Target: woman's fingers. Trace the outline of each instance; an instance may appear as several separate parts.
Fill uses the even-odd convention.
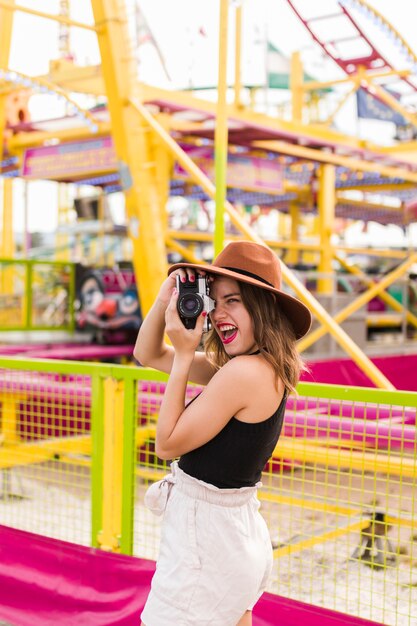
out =
[[[201,336],[203,332],[204,323],[207,317],[207,312],[203,311],[198,317],[196,321],[196,323],[195,330],[198,335]]]
[[[166,311],[172,313],[177,310],[178,292],[177,288],[174,288],[172,291],[171,297]]]
[[[177,269],[171,276],[179,277],[181,283],[189,282],[194,283],[198,277],[204,277],[207,273],[199,269],[197,273],[194,268],[190,266],[191,267],[181,268]]]

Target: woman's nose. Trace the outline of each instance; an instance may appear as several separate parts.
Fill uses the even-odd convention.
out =
[[[217,301],[216,304],[215,308],[212,312],[211,315],[214,320],[221,320],[224,316],[224,311]]]

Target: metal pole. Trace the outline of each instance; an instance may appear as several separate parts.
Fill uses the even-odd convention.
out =
[[[12,4],[6,0],[0,0],[0,9],[4,9],[14,11],[18,11],[39,17],[55,21],[60,23],[69,25],[74,27],[81,28],[92,31],[97,31],[97,28],[93,26],[67,18],[63,16],[46,13],[19,5]]]
[[[333,290],[333,284],[331,276],[332,272],[332,260],[333,252],[331,242],[331,236],[334,228],[335,210],[336,199],[335,194],[336,178],[335,169],[334,165],[324,164],[319,166],[319,181],[318,204],[321,253],[318,271],[327,276],[318,280],[318,292],[324,294],[331,294]]]
[[[242,84],[241,75],[242,29],[242,7],[238,5],[235,10],[235,72],[234,95],[234,102],[236,107],[238,108],[242,107],[241,96]]]
[[[228,0],[220,0],[219,48],[218,85],[218,93],[215,136],[215,184],[216,188],[215,201],[214,250],[215,256],[224,248],[224,206],[226,198],[227,149],[228,141],[227,112],[227,54],[228,32]]]

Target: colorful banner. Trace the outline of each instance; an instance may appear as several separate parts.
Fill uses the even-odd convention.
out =
[[[55,145],[30,148],[25,151],[23,159],[22,174],[26,178],[59,180],[66,179],[72,179],[96,173],[112,172],[118,169],[118,162],[111,137],[102,137],[92,140],[62,143]]]
[[[408,125],[407,120],[400,114],[386,104],[363,89],[359,89],[357,92],[357,113],[359,118],[374,119],[382,121],[388,121],[393,123],[398,126],[403,126]],[[394,93],[387,90],[388,94],[395,97]]]
[[[60,180],[71,180],[95,174],[118,171],[119,166],[111,137],[103,137],[93,140],[61,143],[56,145],[30,148],[25,151],[23,159],[22,176],[26,178]],[[267,159],[244,154],[228,153],[227,187],[267,193],[283,193],[283,167],[274,159]],[[181,146],[206,175],[214,182],[215,178],[214,151],[211,146],[195,146],[186,144]],[[177,162],[174,167],[174,178],[189,179],[189,173]]]
[[[281,165],[275,160],[269,160],[257,157],[239,154],[228,153],[227,180],[227,186],[247,190],[271,193],[283,193],[283,170]],[[212,148],[207,146],[197,147],[199,146],[183,145],[181,147],[204,173],[208,178],[214,182],[215,178],[214,153]],[[176,161],[174,168],[174,177],[185,179],[190,177],[189,173]]]

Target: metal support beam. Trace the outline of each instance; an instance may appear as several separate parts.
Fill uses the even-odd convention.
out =
[[[330,333],[346,352],[379,388],[394,389],[390,382],[344,331],[340,328],[329,314],[284,263],[282,263],[282,275],[285,282],[290,285],[298,297],[308,305],[317,319],[325,325]],[[132,103],[140,115],[158,135],[182,166],[189,172],[192,177],[213,200],[215,197],[215,188],[213,184],[185,152],[160,125],[141,103],[133,100]],[[247,239],[265,245],[264,241],[254,232],[239,213],[227,200],[224,206],[232,222]]]
[[[335,167],[328,164],[319,166],[319,175],[318,180],[319,184],[318,197],[318,203],[319,225],[321,253],[318,269],[319,273],[328,275],[326,277],[318,280],[318,292],[324,294],[331,294],[333,289],[332,270],[332,257],[333,253],[331,243],[331,236],[334,230],[335,210],[335,188],[336,182]]]
[[[226,188],[228,140],[227,99],[227,55],[228,33],[228,16],[229,4],[228,0],[220,0],[219,45],[218,81],[217,96],[217,104],[215,134],[215,183],[216,187],[215,208],[214,239],[214,252],[216,257],[224,247],[224,232],[225,228],[224,219],[224,205],[226,198]]]
[[[289,208],[289,212],[291,220],[290,227],[290,240],[293,242],[298,240],[298,236],[300,221],[300,211],[299,206],[297,202],[290,202]],[[296,264],[299,260],[299,249],[292,246],[290,246],[285,256],[285,262],[289,264]]]
[[[13,24],[13,18],[14,14],[12,10],[14,6],[14,0],[9,0],[1,3],[0,6],[0,68],[7,68],[9,64],[9,59],[11,44]],[[6,121],[6,112],[5,108],[7,95],[3,94],[0,94],[0,163],[3,158],[4,132]]]
[[[340,324],[352,314],[358,310],[374,297],[380,294],[389,286],[404,274],[417,260],[417,255],[411,255],[404,263],[386,276],[379,283],[375,283],[372,287],[358,297],[346,307],[334,315],[334,321]],[[299,346],[300,350],[304,350],[310,346],[327,333],[328,329],[322,326],[311,333],[300,342]]]
[[[386,303],[390,307],[396,311],[404,315],[408,323],[417,328],[417,317],[407,309],[396,299],[389,293],[384,290],[378,293],[378,297]],[[343,258],[336,254],[333,256],[346,271],[359,278],[367,287],[371,289],[377,284],[372,280],[361,270],[356,266],[349,265]]]
[[[112,134],[119,163],[119,169],[125,195],[129,234],[133,243],[133,264],[138,284],[142,311],[146,314],[155,299],[161,283],[166,276],[166,256],[164,227],[161,221],[160,195],[158,185],[155,156],[151,140],[150,128],[144,119],[139,118],[131,102],[132,97],[141,100],[137,79],[137,67],[134,51],[130,44],[125,5],[122,0],[91,0],[95,22],[98,27],[98,41],[101,55],[103,76],[105,84],[112,127]]]
[[[272,140],[268,141],[258,141],[253,143],[253,148],[258,148],[282,154],[299,157],[311,161],[345,167],[353,171],[373,172],[380,174],[381,177],[394,178],[400,178],[405,181],[410,182],[417,183],[417,172],[413,171],[405,167],[396,167],[385,165],[381,162],[373,161],[339,155],[333,152],[329,152],[292,144],[279,140]]]
[[[237,3],[235,10],[235,68],[234,91],[234,104],[238,109],[243,107],[241,98],[242,84],[241,68],[242,58],[242,6]]]
[[[325,81],[308,81],[303,84],[303,89],[306,91],[313,91],[320,90],[351,82],[359,84],[361,79],[381,79],[397,77],[400,78],[404,78],[410,76],[412,72],[409,70],[393,70],[385,71],[372,71],[372,73],[362,72],[356,74],[352,74],[340,79]]]
[[[333,250],[349,254],[360,254],[379,257],[403,260],[409,256],[406,252],[398,250],[388,250],[377,248],[353,248],[345,246],[335,246]],[[288,241],[278,241],[265,239],[264,243],[273,249],[281,250],[284,249],[293,249],[305,252],[320,253],[320,244],[304,243],[296,240]],[[212,234],[198,231],[179,231],[169,230],[169,237],[184,241],[198,242],[212,242]],[[232,235],[228,236],[228,240],[238,240],[241,236]]]
[[[156,177],[158,200],[160,215],[160,226],[163,231],[165,240],[168,232],[168,214],[166,209],[170,193],[170,181],[173,169],[174,161],[173,157],[159,137],[155,133],[151,133],[150,140],[152,145],[153,153],[155,157],[156,171]],[[166,122],[165,118],[161,123],[165,126],[164,121]]]
[[[122,533],[122,488],[121,490],[123,471],[123,420],[118,419],[120,415],[124,415],[124,386],[123,381],[107,378],[103,382],[102,390],[104,394],[103,411],[104,417],[103,430],[104,434],[103,449],[102,512],[101,527],[97,540],[101,548],[106,551],[119,552]]]
[[[5,258],[12,259],[14,254],[13,216],[13,179],[7,178],[2,179],[2,215],[0,237],[0,257]]]
[[[17,11],[26,13],[35,16],[54,21],[71,26],[88,30],[95,32],[96,31],[96,27],[80,22],[72,20],[63,16],[43,12],[20,5],[16,5],[13,0],[10,1],[6,0],[0,0],[0,11],[3,9],[9,12]]]
[[[304,98],[303,85],[303,67],[301,61],[301,57],[299,52],[294,52],[291,57],[290,76],[290,84],[292,104],[292,119],[296,122],[302,122],[303,112],[303,102]]]
[[[13,181],[5,178],[3,181],[2,196],[2,216],[0,238],[0,256],[7,258],[12,258],[14,251],[13,220]],[[8,67],[12,37],[14,0],[10,0],[3,2],[0,6],[0,67]],[[0,95],[0,163],[3,158],[4,139],[6,122],[6,95]],[[2,272],[0,287],[1,293],[11,293],[13,285],[13,269],[9,268]]]

